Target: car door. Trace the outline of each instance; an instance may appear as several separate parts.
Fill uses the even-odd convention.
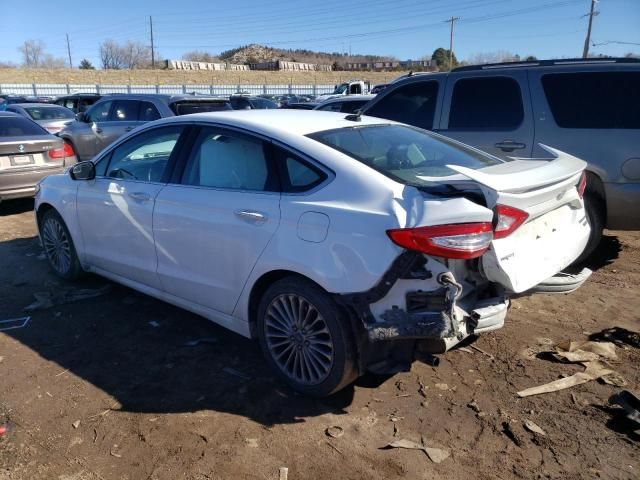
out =
[[[534,135],[534,125],[528,91],[528,83],[525,71],[514,71],[504,74],[488,73],[484,71],[470,71],[450,74],[447,81],[439,132],[450,137],[502,158],[514,156],[523,157],[531,157]]]
[[[271,160],[269,144],[262,139],[227,129],[204,125],[196,137],[183,169],[157,196],[153,224],[158,262],[158,275],[165,291],[180,298],[225,314],[231,315],[244,285],[257,260],[271,239],[280,222],[279,193],[277,173]]]
[[[177,125],[170,125],[144,131],[120,144],[98,161],[96,165],[96,179],[78,183],[77,202],[77,213],[84,246],[84,257],[82,261],[105,272],[155,288],[160,287],[156,272],[157,261],[152,230],[152,217],[156,196],[163,187],[173,154],[184,127]]]
[[[114,104],[111,110],[107,121],[95,124],[95,131],[97,139],[97,151],[100,151],[126,133],[143,123],[138,121],[139,115],[140,102],[136,100],[114,100]]]
[[[85,112],[84,119],[74,124],[73,133],[73,141],[76,151],[81,159],[89,159],[95,156],[102,148],[99,142],[98,131],[102,132],[102,128],[108,123],[110,113],[113,106],[113,101],[109,100],[98,103]]]

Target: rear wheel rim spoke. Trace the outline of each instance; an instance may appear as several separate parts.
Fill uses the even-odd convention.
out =
[[[331,334],[325,320],[317,308],[305,298],[296,294],[282,294],[273,299],[269,305],[265,317],[265,338],[267,346],[272,358],[282,373],[295,382],[305,385],[314,385],[322,382],[328,377],[332,369],[334,360],[334,348]]]
[[[66,273],[69,269],[71,264],[71,247],[69,239],[61,223],[56,218],[48,218],[43,227],[43,245],[47,256],[51,264],[56,271],[62,274]]]

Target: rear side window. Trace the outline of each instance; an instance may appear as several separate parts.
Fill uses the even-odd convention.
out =
[[[290,152],[279,147],[274,147],[275,160],[279,163],[282,174],[282,183],[281,187],[283,192],[296,193],[307,191],[312,189],[324,181],[327,177],[324,172]]]
[[[425,129],[432,129],[433,125],[439,85],[437,81],[427,81],[423,82],[413,82],[395,89],[390,92],[370,108],[366,110],[366,115],[378,117],[405,123]]]
[[[146,122],[156,120],[161,118],[160,114],[154,104],[150,102],[145,101],[141,101],[140,104],[139,116],[139,120]]]
[[[524,117],[524,111],[521,91],[517,81],[508,77],[485,77],[481,78],[466,78],[458,80],[454,86],[451,104],[448,129],[453,130],[511,130],[520,126]]]
[[[326,105],[321,106],[316,110],[325,111],[340,112],[342,107],[342,102],[331,102]]]
[[[139,102],[132,100],[117,100],[115,104],[110,120],[113,121],[138,121],[138,116]]]
[[[88,120],[91,122],[98,122],[107,121],[112,103],[112,101],[107,101],[96,104],[88,113]]]
[[[542,78],[542,85],[553,116],[557,125],[562,128],[603,129],[640,129],[640,72],[582,72],[578,73],[545,74]]]
[[[22,137],[44,135],[48,135],[48,132],[34,122],[23,117],[4,117],[0,117],[0,137]]]
[[[73,119],[74,115],[72,111],[67,108],[51,106],[45,107],[26,107],[24,108],[32,119],[37,120],[48,120],[69,119]]]

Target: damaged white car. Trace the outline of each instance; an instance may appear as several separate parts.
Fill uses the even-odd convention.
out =
[[[275,110],[200,114],[161,120],[141,127],[100,153],[93,161],[78,163],[65,175],[48,176],[39,186],[35,205],[40,237],[52,267],[63,278],[74,279],[83,271],[93,272],[201,315],[245,336],[258,339],[270,366],[295,389],[310,395],[325,396],[345,387],[364,371],[390,372],[409,367],[416,351],[442,353],[469,335],[502,328],[511,295],[537,291],[568,292],[580,286],[591,273],[586,269],[575,275],[559,273],[581,255],[590,234],[582,197],[585,184],[583,161],[548,147],[551,159],[504,161],[436,134],[386,120],[337,113]]]

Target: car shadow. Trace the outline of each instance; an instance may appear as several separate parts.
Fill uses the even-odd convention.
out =
[[[621,244],[617,237],[613,235],[608,235],[604,234],[599,244],[593,252],[579,264],[575,266],[577,270],[586,267],[593,271],[598,270],[610,264],[619,257],[620,252],[622,248]]]
[[[15,215],[27,212],[33,210],[34,206],[34,198],[25,198],[23,199],[7,200],[0,202],[0,216],[6,216]]]
[[[266,426],[277,424],[303,422],[305,418],[327,413],[342,414],[353,399],[354,387],[349,387],[326,399],[316,399],[303,396],[289,388],[272,374],[264,360],[258,344],[196,315],[96,276],[87,275],[79,282],[66,282],[56,278],[49,270],[47,262],[37,255],[40,249],[36,237],[0,242],[0,257],[9,261],[8,269],[0,270],[0,287],[8,293],[0,302],[3,318],[15,318],[30,314],[31,320],[25,327],[3,331],[0,323],[0,336],[7,335],[25,345],[46,360],[57,363],[62,371],[68,370],[118,400],[115,410],[143,413],[183,413],[204,410],[212,410],[245,416]],[[82,289],[103,291],[106,284],[107,292],[92,298],[46,307],[26,314],[23,309],[35,300],[34,293],[44,293],[55,299],[64,298],[68,292],[77,293]],[[15,269],[19,263],[22,267],[22,276],[16,282]]]

